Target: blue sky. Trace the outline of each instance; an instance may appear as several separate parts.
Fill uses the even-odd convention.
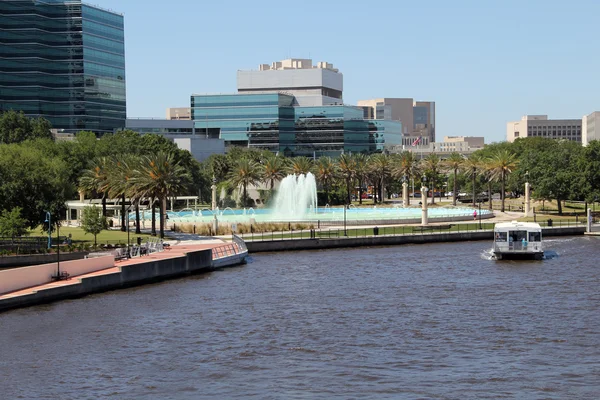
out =
[[[550,118],[577,118],[600,109],[600,92],[598,38],[600,30],[600,1],[592,0],[451,0],[409,1],[299,0],[295,1],[251,0],[175,0],[168,2],[133,0],[91,0],[93,4],[125,14],[128,117],[164,117],[166,107],[188,106],[191,93],[235,93],[237,69],[255,69],[261,64],[292,57],[332,62],[344,75],[344,100],[348,105],[372,97],[408,97],[436,101],[438,141],[447,135],[485,136],[487,142],[505,140],[506,121],[519,120],[524,114],[548,114]]]

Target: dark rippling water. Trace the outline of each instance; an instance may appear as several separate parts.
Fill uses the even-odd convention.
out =
[[[313,398],[486,399],[597,399],[600,395],[600,276],[598,238],[579,237],[550,240],[546,244],[559,255],[551,260],[522,262],[492,261],[485,258],[486,242],[474,242],[255,255],[249,265],[215,273],[0,314],[0,399],[195,399],[204,398],[309,399]]]

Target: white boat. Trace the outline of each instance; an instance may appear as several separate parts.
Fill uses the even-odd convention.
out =
[[[494,228],[494,241],[493,254],[497,260],[513,258],[541,260],[543,258],[542,229],[538,223],[512,221],[507,223],[497,223]]]

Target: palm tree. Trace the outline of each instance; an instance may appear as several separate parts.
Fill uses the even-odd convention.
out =
[[[247,193],[247,187],[250,185],[257,185],[261,180],[261,171],[258,164],[254,161],[248,158],[241,158],[236,163],[228,175],[228,180],[230,185],[235,188],[242,187],[242,206],[246,207],[248,202]]]
[[[400,162],[393,167],[393,173],[396,178],[408,181],[412,178],[418,175],[419,162],[414,153],[407,151],[403,151],[400,156]],[[410,196],[408,200],[409,200],[407,205],[410,205]]]
[[[303,174],[305,175],[309,173],[312,169],[313,165],[313,160],[309,158],[305,157],[294,157],[291,161],[289,168],[291,174],[299,175]]]
[[[277,156],[273,157],[270,157],[265,160],[262,165],[262,177],[264,182],[269,185],[271,192],[272,192],[274,187],[274,183],[282,180],[286,175],[286,163],[284,158]]]
[[[493,165],[490,158],[486,158],[481,160],[481,168],[487,181],[487,187],[489,202],[488,207],[491,212],[493,210],[492,189],[492,183],[496,180],[493,171]]]
[[[336,166],[333,160],[329,157],[320,157],[317,161],[315,168],[316,178],[318,182],[320,182],[325,192],[325,199],[327,205],[329,202],[329,191],[331,183],[335,179],[336,175]]]
[[[90,193],[97,193],[102,195],[102,214],[106,219],[107,213],[106,199],[107,199],[109,183],[108,179],[109,175],[108,170],[111,163],[107,157],[99,157],[92,161],[89,169],[84,170],[79,180],[79,186],[80,190]]]
[[[460,154],[456,152],[452,152],[446,160],[444,160],[444,164],[449,171],[453,173],[453,206],[456,206],[457,202],[457,195],[458,187],[457,176],[458,172],[461,168],[464,162],[464,157]]]
[[[370,167],[373,172],[378,184],[378,192],[379,202],[382,203],[383,201],[383,190],[386,180],[391,176],[392,166],[391,160],[389,155],[385,154],[377,154],[372,156],[370,162]]]
[[[481,158],[477,153],[473,153],[463,161],[463,165],[462,167],[467,176],[470,176],[472,179],[473,203],[473,207],[476,207],[476,179],[479,172],[481,168]]]
[[[342,154],[338,160],[338,167],[341,175],[346,182],[347,192],[347,204],[351,204],[351,187],[356,177],[356,167],[354,158],[346,154]]]
[[[422,166],[426,174],[430,176],[430,180],[433,192],[435,192],[435,186],[437,179],[439,173],[442,167],[442,163],[440,157],[434,153],[432,153],[422,160]],[[432,197],[431,204],[434,204],[435,193],[432,193]]]
[[[368,174],[370,157],[362,153],[355,153],[355,155],[353,156],[355,164],[355,173],[358,185],[359,191],[358,196],[359,194],[359,204],[362,204],[362,197],[363,187]]]
[[[139,192],[144,193],[146,197],[154,198],[158,199],[159,207],[160,237],[164,239],[164,234],[166,207],[166,201],[169,196],[177,195],[181,190],[185,188],[190,178],[184,168],[175,161],[172,153],[168,153],[160,150],[156,155],[142,157],[139,168],[132,176],[133,182]]]
[[[111,198],[120,198],[121,204],[121,231],[125,232],[127,230],[126,213],[126,199],[131,192],[132,181],[131,180],[134,172],[135,156],[127,154],[117,156],[113,159],[112,164],[109,169],[108,186],[108,193]]]
[[[504,212],[505,208],[505,191],[506,179],[516,167],[518,163],[515,154],[505,149],[500,149],[491,156],[490,161],[490,168],[492,175],[501,182],[501,212]]]

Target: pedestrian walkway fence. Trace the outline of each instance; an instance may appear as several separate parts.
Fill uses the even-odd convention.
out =
[[[212,259],[215,260],[224,258],[245,253],[248,251],[245,243],[243,239],[236,235],[232,235],[232,243],[223,244],[223,245],[212,248]]]

